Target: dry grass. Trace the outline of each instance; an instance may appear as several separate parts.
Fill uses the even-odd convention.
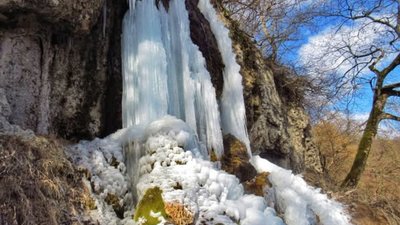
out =
[[[315,174],[306,173],[306,179],[328,191],[333,193],[334,197],[348,205],[349,210],[353,217],[353,223],[357,225],[367,225],[371,224],[388,225],[400,225],[400,188],[400,154],[399,149],[400,143],[400,139],[393,140],[381,138],[378,138],[374,141],[366,169],[363,174],[358,187],[353,191],[342,192],[339,187],[341,183],[349,171],[356,153],[358,140],[357,136],[350,137],[336,129],[330,123],[329,126],[319,127],[314,132],[319,144],[322,155],[325,160],[325,173],[322,178]]]
[[[66,157],[61,146],[54,140],[38,137],[27,139],[14,136],[0,136],[0,224],[77,224],[81,224],[79,216],[84,210],[89,194],[82,183],[82,175],[78,173]]]
[[[177,202],[168,202],[170,203],[165,203],[165,210],[170,219],[173,224],[178,225],[188,225],[193,224],[194,220],[194,214],[189,210],[182,204]]]

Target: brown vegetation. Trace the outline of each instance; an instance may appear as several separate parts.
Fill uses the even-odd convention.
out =
[[[252,194],[259,196],[264,197],[265,195],[266,190],[272,186],[269,181],[268,179],[269,173],[265,172],[263,172],[258,174],[252,179],[243,183],[243,188],[244,186],[245,193]]]
[[[255,168],[250,164],[249,160],[250,158],[248,154],[246,146],[234,136],[230,134],[224,136],[224,153],[221,159],[221,168],[225,171],[236,176],[242,182],[248,181],[256,176],[257,172]]]
[[[0,224],[83,224],[88,224],[78,215],[82,215],[86,207],[92,206],[93,202],[88,191],[82,183],[82,176],[67,159],[62,148],[56,141],[40,137],[31,137],[27,138],[15,136],[11,136],[1,135],[0,141]]]
[[[361,177],[359,184],[354,190],[348,191],[340,191],[340,183],[345,177],[351,166],[357,151],[357,147],[360,136],[359,133],[348,133],[340,128],[340,121],[330,122],[325,121],[315,126],[313,131],[321,151],[324,162],[325,176],[316,178],[316,174],[305,174],[306,179],[322,187],[340,201],[348,205],[349,210],[352,215],[354,224],[359,225],[377,224],[384,225],[395,225],[400,224],[400,194],[398,191],[400,184],[400,156],[398,150],[400,143],[400,138],[393,139],[381,137],[375,138],[372,147],[371,154],[368,160],[365,171]]]
[[[166,213],[169,217],[172,223],[176,225],[188,225],[193,224],[194,220],[194,214],[189,210],[182,204],[177,202],[171,202],[165,204],[165,209]]]

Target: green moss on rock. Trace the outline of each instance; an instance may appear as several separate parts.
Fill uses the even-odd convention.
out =
[[[146,225],[157,225],[159,222],[158,218],[153,217],[150,215],[152,210],[155,214],[161,212],[161,215],[165,218],[167,218],[167,215],[165,211],[165,207],[164,202],[162,198],[162,192],[159,187],[153,187],[155,188],[148,189],[143,197],[140,201],[136,208],[134,219],[137,222],[140,218],[144,218],[147,221],[141,224]]]

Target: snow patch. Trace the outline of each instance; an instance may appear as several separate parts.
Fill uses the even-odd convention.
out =
[[[341,204],[335,201],[328,199],[327,195],[320,193],[320,189],[316,189],[306,184],[306,182],[298,175],[291,174],[291,171],[284,169],[258,156],[254,156],[251,160],[251,162],[258,172],[270,172],[269,179],[273,186],[273,191],[275,195],[277,205],[284,213],[285,222],[289,225],[306,225],[311,224],[315,219],[316,214],[323,225],[350,225],[350,219]]]

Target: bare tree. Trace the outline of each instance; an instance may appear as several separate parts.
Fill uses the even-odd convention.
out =
[[[306,57],[302,59],[304,64],[309,66],[312,75],[316,78],[324,77],[325,82],[336,95],[352,92],[359,87],[366,84],[370,86],[373,93],[372,106],[359,144],[357,153],[351,169],[342,184],[343,189],[357,186],[367,161],[371,148],[372,142],[378,131],[379,123],[384,120],[400,121],[400,116],[387,109],[387,103],[400,97],[400,77],[397,70],[400,60],[400,5],[399,0],[333,0],[330,13],[324,15],[342,20],[338,27],[330,27],[318,38],[312,39],[310,44],[301,50]]]
[[[244,31],[255,40],[267,58],[275,62],[283,52],[288,51],[294,48],[293,43],[299,39],[300,29],[311,22],[315,13],[315,11],[324,0],[281,0],[221,0],[222,5],[226,8],[230,16],[237,21],[238,21]]]

